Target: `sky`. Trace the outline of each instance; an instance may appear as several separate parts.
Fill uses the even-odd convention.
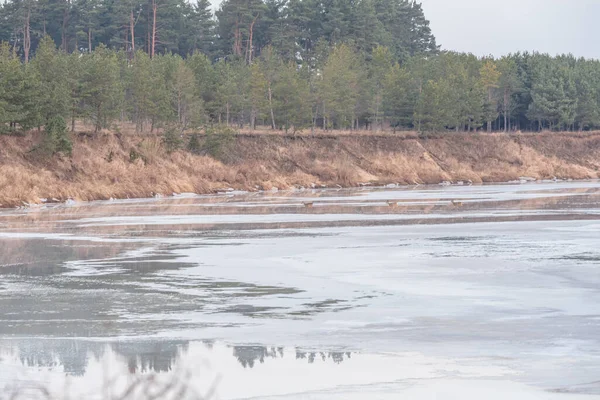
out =
[[[552,54],[571,53],[575,56],[600,59],[600,25],[596,22],[600,14],[600,0],[421,0],[426,16],[430,21],[433,33],[443,49],[474,53],[479,56],[492,55],[497,57],[519,51],[537,51]],[[216,6],[221,0],[211,0]]]
[[[426,16],[430,21],[432,30],[438,42],[444,49],[471,52],[480,56],[491,54],[495,56],[499,56],[518,51],[537,51],[552,54],[571,53],[577,56],[592,58],[600,58],[600,27],[597,23],[597,19],[600,14],[600,0],[421,0]]]

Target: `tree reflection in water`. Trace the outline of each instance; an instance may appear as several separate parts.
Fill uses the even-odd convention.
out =
[[[274,359],[279,358],[284,358],[284,348],[280,347],[242,346],[234,346],[234,355],[244,368],[254,368],[257,361],[262,364],[265,362],[265,359],[270,358]],[[307,360],[309,364],[313,364],[318,356],[323,362],[330,360],[337,364],[341,363],[345,360],[351,358],[351,352],[306,352],[296,348],[295,353],[296,360]]]
[[[0,349],[7,353],[14,352],[22,366],[36,368],[52,368],[61,367],[67,375],[76,376],[84,376],[90,359],[100,360],[105,357],[108,351],[112,351],[126,363],[128,371],[133,374],[142,373],[170,373],[180,358],[188,353],[190,342],[186,341],[167,341],[155,342],[151,341],[133,342],[126,341],[106,344],[89,341],[67,340],[49,340],[45,341],[8,341],[4,343],[0,342]],[[244,368],[252,369],[259,364],[263,364],[269,359],[282,359],[288,354],[298,360],[306,360],[310,365],[319,360],[323,362],[331,361],[337,365],[353,357],[351,352],[330,352],[304,351],[300,349],[288,349],[287,353],[285,347],[249,346],[225,346],[232,349],[232,354]],[[201,343],[207,350],[213,350],[215,343],[208,341]]]

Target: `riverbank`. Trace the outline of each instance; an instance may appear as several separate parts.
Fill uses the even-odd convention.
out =
[[[207,154],[195,155],[182,149],[168,154],[160,137],[147,135],[128,135],[104,132],[96,135],[82,133],[74,135],[73,157],[37,158],[30,150],[40,141],[39,132],[20,137],[0,136],[0,203],[2,207],[12,207],[49,201],[63,201],[70,199],[85,201],[124,198],[138,198],[189,192],[204,194],[230,189],[255,191],[302,187],[380,185],[393,183],[405,185],[463,181],[472,183],[505,182],[525,177],[533,179],[594,179],[600,177],[600,133],[561,134],[551,133],[516,135],[494,134],[442,134],[420,137],[414,134],[384,135],[346,135],[291,136],[258,134],[241,134],[218,143],[219,149],[211,156]],[[199,147],[204,149],[207,138],[200,136]]]

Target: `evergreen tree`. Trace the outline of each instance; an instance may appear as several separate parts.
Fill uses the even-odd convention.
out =
[[[374,124],[377,130],[382,128],[383,119],[385,114],[384,103],[384,93],[386,84],[392,82],[387,82],[387,78],[392,70],[394,64],[392,55],[388,48],[378,46],[373,52],[371,61],[367,66],[369,75],[368,78],[368,84],[365,86],[369,89],[368,98],[368,110],[369,118]]]
[[[585,60],[579,60],[575,67],[575,83],[577,94],[577,107],[575,120],[579,130],[592,129],[600,125],[600,112],[599,108],[600,92],[600,69],[597,61],[586,62]]]
[[[82,110],[84,115],[93,122],[96,132],[105,127],[109,127],[121,110],[121,103],[123,98],[122,85],[120,80],[119,65],[118,59],[116,54],[105,47],[101,45],[94,52],[82,56],[82,90],[83,106]]]
[[[532,102],[529,107],[528,116],[532,119],[538,121],[538,128],[548,127],[551,130],[559,128],[568,128],[574,123],[577,107],[577,99],[575,95],[576,89],[573,74],[569,69],[562,65],[556,60],[552,60],[546,56],[537,56],[531,60],[532,68],[532,87],[531,92]]]
[[[200,52],[207,55],[213,53],[215,45],[215,37],[214,33],[215,25],[211,8],[210,0],[196,0],[194,4],[187,24],[190,34],[181,38],[184,43],[181,47],[186,49],[185,55],[191,54],[195,52]]]
[[[256,56],[255,37],[255,32],[258,24],[267,11],[265,3],[261,0],[224,0],[216,14],[218,22],[218,32],[221,40],[220,49],[224,55],[231,55],[249,62]]]
[[[198,154],[201,152],[202,148],[199,141],[198,134],[193,134],[191,136],[187,146],[187,150],[191,153],[194,154]]]
[[[100,30],[99,22],[100,0],[73,0],[73,22],[76,40],[77,43],[76,50],[82,51],[91,52],[97,44],[96,37]]]
[[[182,131],[190,127],[195,128],[204,122],[202,100],[198,95],[195,86],[195,77],[193,72],[186,64],[183,59],[175,56],[176,69],[173,76],[172,89],[173,106],[177,112],[177,123]]]
[[[59,116],[70,122],[73,131],[79,119],[93,123],[96,131],[118,120],[134,122],[140,132],[161,128],[183,130],[213,124],[279,128],[290,130],[321,126],[327,129],[353,129],[363,126],[381,129],[386,126],[431,130],[477,131],[484,126],[508,131],[521,129],[586,130],[600,127],[600,62],[567,56],[555,56],[533,53],[515,53],[499,59],[439,51],[420,4],[411,0],[226,0],[214,17],[208,0],[8,0],[0,3],[0,124],[2,132],[40,128]]]
[[[250,122],[250,126],[253,130],[256,128],[257,120],[266,120],[270,109],[268,100],[269,86],[263,70],[261,59],[250,66],[250,77],[249,98],[251,106]]]
[[[217,74],[209,58],[206,55],[196,52],[186,60],[186,64],[193,73],[195,80],[194,88],[195,88],[197,97],[202,100],[204,109],[207,115],[215,120],[218,113],[217,94],[217,89],[218,79]]]
[[[301,130],[310,124],[311,120],[309,89],[308,84],[301,76],[294,63],[288,62],[281,66],[278,78],[273,87],[273,98],[275,115],[275,119],[280,122],[285,130],[293,129],[294,133],[298,130]]]
[[[44,37],[41,42],[36,52],[35,58],[30,65],[35,71],[38,88],[36,108],[41,118],[42,123],[45,123],[55,116],[69,117],[72,103],[71,98],[71,93],[69,89],[69,57],[62,53],[57,51],[54,41],[49,37]]]
[[[35,91],[33,89],[31,85],[31,75],[26,73],[26,69],[21,63],[19,59],[6,42],[0,45],[0,132],[8,130],[13,131],[19,127],[26,129],[33,127],[37,121],[35,111],[32,116],[33,107],[31,107]]]
[[[46,126],[42,142],[39,148],[38,148],[43,154],[51,156],[60,153],[67,156],[72,156],[72,142],[69,136],[65,119],[58,115],[51,118],[48,122]]]
[[[492,121],[497,118],[498,114],[497,95],[496,90],[499,86],[499,82],[501,74],[493,60],[486,60],[483,64],[480,71],[481,82],[487,94],[484,112],[485,116],[485,121],[487,121],[487,131],[492,132]]]
[[[329,128],[336,126],[342,128],[354,128],[356,119],[356,109],[359,97],[358,87],[359,89],[360,70],[355,56],[349,47],[345,45],[340,45],[333,50],[326,63],[323,70],[323,81],[321,87],[321,97],[323,100],[323,114],[325,118],[324,125]]]
[[[520,90],[521,86],[520,79],[518,73],[517,65],[514,59],[510,57],[503,57],[498,62],[498,70],[500,74],[499,81],[499,89],[501,98],[500,103],[500,109],[504,119],[503,126],[505,133],[509,128],[510,115],[516,110],[517,103],[514,95]]]
[[[420,110],[420,114],[415,115],[415,109],[417,100],[420,94],[415,85],[409,71],[396,63],[387,73],[383,82],[383,104],[385,115],[390,123],[395,129],[399,127],[411,127],[415,118],[414,126],[420,131],[421,129],[420,123],[424,110]]]

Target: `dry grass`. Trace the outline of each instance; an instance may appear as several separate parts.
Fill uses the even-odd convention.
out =
[[[86,398],[121,400],[207,400],[215,398],[218,381],[214,381],[205,394],[198,393],[191,384],[193,377],[190,372],[183,372],[179,374],[173,374],[167,377],[156,374],[144,374],[132,376],[128,382],[124,383],[122,377],[105,380],[101,393],[86,393]],[[7,386],[0,395],[0,400],[15,400],[19,399],[36,400],[65,400],[75,398],[83,398],[71,394],[67,386],[62,393],[56,394],[43,384],[33,383],[21,384],[17,382],[14,387]]]
[[[438,183],[443,181],[504,182],[526,175],[537,179],[552,178],[598,178],[600,169],[600,133],[592,133],[520,135],[489,134],[438,134],[420,138],[412,133],[392,134],[347,132],[333,137],[328,133],[311,136],[306,132],[295,137],[278,134],[239,134],[229,148],[223,162],[207,156],[195,156],[183,151],[167,155],[157,135],[106,132],[76,135],[72,159],[35,160],[28,152],[39,140],[39,134],[34,132],[23,137],[0,137],[0,204],[5,207],[19,206],[24,203],[39,203],[42,198],[64,201],[69,198],[79,200],[148,197],[158,193],[167,195],[185,192],[210,193],[230,187],[243,190],[265,190],[322,185],[347,187],[365,183],[385,184],[389,183],[418,184]],[[131,159],[132,148],[143,157]]]

